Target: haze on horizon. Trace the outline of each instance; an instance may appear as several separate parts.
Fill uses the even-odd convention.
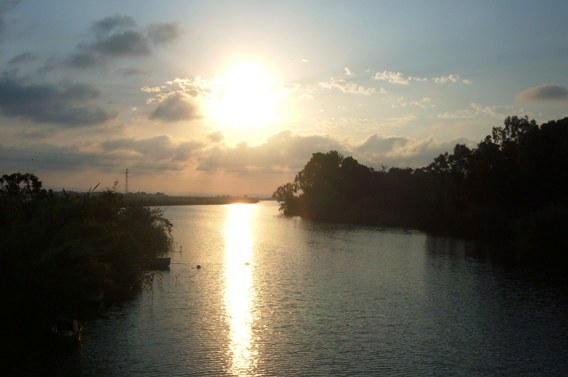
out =
[[[393,166],[420,167],[459,142],[475,145],[508,115],[526,115],[540,122],[568,117],[568,26],[565,21],[568,5],[565,1],[435,1],[431,2],[349,1],[290,1],[286,2],[170,1],[159,3],[141,0],[82,2],[67,0],[0,0],[0,169],[3,175],[17,171],[35,173],[46,187],[84,189],[97,185],[111,188],[116,180],[122,190],[125,168],[130,169],[129,190],[152,192],[269,195],[276,187],[291,180],[315,152],[334,149],[370,167]]]

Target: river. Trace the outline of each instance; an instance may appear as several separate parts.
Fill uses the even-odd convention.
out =
[[[78,350],[50,357],[41,368],[44,375],[105,376],[453,376],[559,376],[568,374],[568,307],[566,281],[533,271],[522,270],[489,262],[473,250],[473,246],[458,240],[434,238],[420,232],[353,226],[316,224],[299,219],[279,216],[274,201],[255,204],[212,206],[178,206],[165,208],[165,216],[173,221],[177,251],[172,254],[171,271],[156,274],[151,289],[145,290],[124,306],[111,309],[104,317],[85,323],[83,343]]]

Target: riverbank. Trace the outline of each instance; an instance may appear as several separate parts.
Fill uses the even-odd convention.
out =
[[[260,199],[258,197],[238,196],[219,196],[211,197],[189,196],[173,196],[162,194],[129,193],[124,195],[125,203],[130,204],[134,203],[149,206],[166,206],[189,205],[222,205],[240,203],[258,203]]]

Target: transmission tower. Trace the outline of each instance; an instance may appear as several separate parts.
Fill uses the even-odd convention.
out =
[[[129,172],[128,168],[126,168],[125,173],[125,194],[128,194],[128,176]]]

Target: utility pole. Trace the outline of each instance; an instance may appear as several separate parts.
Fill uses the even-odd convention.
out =
[[[128,172],[129,174],[128,168],[126,168],[125,175],[125,194],[128,194]]]

